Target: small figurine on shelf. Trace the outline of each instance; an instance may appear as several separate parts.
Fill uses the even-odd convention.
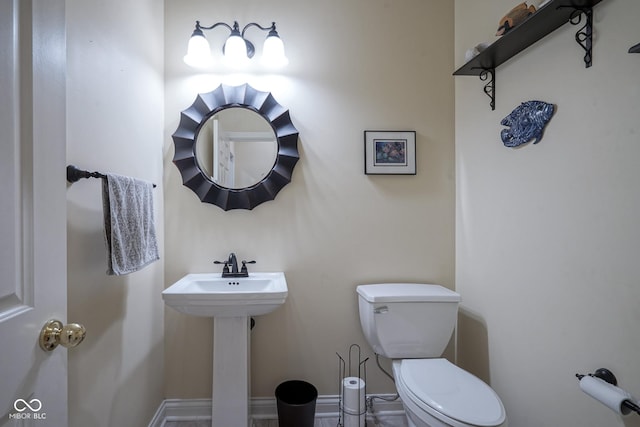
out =
[[[508,33],[509,31],[522,22],[531,15],[536,12],[536,7],[532,5],[528,6],[525,1],[515,7],[510,11],[500,20],[499,25],[496,36],[501,36]]]
[[[476,45],[476,46],[472,48],[467,50],[465,54],[465,61],[469,61],[472,59],[485,49],[490,46],[490,42],[483,42]]]

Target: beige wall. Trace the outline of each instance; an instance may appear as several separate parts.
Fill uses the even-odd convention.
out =
[[[79,181],[68,187],[68,320],[85,324],[88,332],[84,344],[69,352],[69,405],[71,426],[124,426],[139,427],[147,424],[162,400],[163,368],[163,306],[160,296],[164,281],[164,258],[140,271],[126,276],[114,277],[106,275],[106,253],[103,235],[100,179]],[[157,183],[155,191],[156,227],[162,247],[163,225],[162,169],[163,87],[163,10],[161,0],[130,1],[67,1],[68,38],[67,127],[67,161],[82,168],[129,175]]]
[[[166,232],[164,260],[128,277],[105,277],[99,181],[84,181],[69,187],[69,320],[83,322],[89,329],[88,341],[69,355],[71,425],[144,425],[158,405],[164,376],[166,397],[208,397],[211,385],[211,322],[166,311],[164,326],[160,291],[188,272],[217,270],[210,263],[235,250],[241,258],[257,258],[256,270],[286,272],[291,293],[285,307],[259,319],[253,334],[253,396],[270,396],[280,380],[297,377],[315,383],[322,395],[337,393],[335,352],[345,353],[350,343],[359,343],[370,356],[360,331],[354,287],[360,283],[393,280],[431,281],[454,287],[453,188],[453,6],[445,1],[408,1],[392,6],[380,0],[311,5],[284,1],[233,6],[201,1],[166,1],[166,104],[163,136],[162,28],[153,27],[163,19],[160,1],[134,4],[69,2],[68,161],[85,168],[124,173],[157,182],[162,193],[160,140],[163,144],[165,199],[156,197],[158,232]],[[609,366],[629,391],[640,396],[640,379],[634,357],[640,352],[633,328],[638,325],[637,218],[640,205],[634,184],[638,179],[638,56],[625,53],[638,39],[633,30],[640,8],[633,0],[620,0],[596,6],[594,67],[585,70],[569,24],[498,69],[496,111],[491,111],[478,78],[455,78],[457,191],[456,288],[463,296],[459,344],[459,362],[492,384],[506,405],[512,426],[638,426],[638,417],[622,420],[580,392],[573,374]],[[274,200],[249,211],[226,211],[201,203],[180,181],[169,136],[177,127],[179,112],[191,104],[196,93],[211,90],[220,83],[246,82],[271,93],[288,108],[300,133],[301,158],[291,183]],[[283,74],[231,76],[219,70],[206,75],[195,74],[180,62],[194,21],[276,21],[292,62]],[[418,176],[365,176],[362,172],[362,132],[366,129],[411,129],[418,134]],[[499,121],[522,101],[542,98],[559,106],[540,144],[513,150],[501,146]],[[513,5],[508,0],[456,1],[455,66],[460,66],[466,48],[493,38],[498,18]],[[369,364],[370,392],[391,392],[392,386]],[[223,35],[211,33],[210,39],[222,43]]]
[[[392,3],[382,0],[329,1],[312,3],[289,0],[234,2],[194,0],[185,1],[167,0],[165,10],[166,115],[165,120],[165,283],[167,287],[186,273],[220,271],[212,262],[235,251],[240,259],[256,259],[255,271],[285,271],[290,295],[282,309],[259,318],[252,334],[252,395],[273,397],[273,390],[283,380],[294,378],[308,380],[317,386],[321,395],[338,393],[336,352],[345,353],[352,342],[362,344],[364,355],[372,355],[360,330],[355,289],[357,284],[384,281],[428,281],[454,287],[454,234],[453,39],[453,3],[447,0],[410,0]],[[249,211],[224,211],[215,206],[203,203],[183,184],[177,168],[172,164],[173,146],[170,137],[178,125],[180,111],[190,106],[198,92],[210,91],[222,83],[238,84],[247,81],[259,90],[271,91],[278,102],[290,109],[292,119],[300,134],[300,158],[291,181],[274,200]],[[218,70],[208,74],[198,74],[181,63],[196,18],[204,25],[220,21],[276,23],[291,63],[280,75],[230,75]],[[165,311],[166,398],[207,397],[211,395],[212,320],[188,317],[169,309]],[[417,176],[365,176],[363,172],[363,130],[415,130],[417,134]],[[391,392],[393,387],[370,362],[369,392]],[[213,45],[221,46],[227,34],[218,28],[206,34]],[[247,37],[261,45],[264,35],[250,29]]]
[[[568,24],[497,69],[497,107],[491,112],[480,81],[474,77],[456,77],[456,171],[457,193],[456,249],[456,287],[463,297],[463,313],[459,343],[460,363],[488,380],[502,398],[513,427],[563,426],[640,426],[640,416],[631,416],[623,420],[581,392],[574,374],[591,372],[600,367],[609,367],[618,377],[621,386],[640,397],[639,343],[637,329],[640,323],[638,254],[640,250],[640,194],[637,183],[640,179],[639,111],[640,89],[638,82],[640,55],[628,55],[627,49],[640,41],[637,26],[640,3],[634,0],[603,1],[595,10],[594,66],[585,70],[581,50],[574,41],[575,28]],[[455,1],[455,63],[462,66],[465,50],[482,41],[493,40],[498,20],[515,3],[507,0],[486,1],[462,0]],[[501,120],[521,102],[537,98],[558,105],[541,143],[514,150],[505,148],[500,140]]]

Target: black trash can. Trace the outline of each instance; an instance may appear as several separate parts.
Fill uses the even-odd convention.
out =
[[[275,394],[277,402],[278,422],[279,427],[313,427],[315,415],[316,401],[318,394],[317,389],[311,384],[307,382],[299,380],[292,380],[281,383],[275,390]]]

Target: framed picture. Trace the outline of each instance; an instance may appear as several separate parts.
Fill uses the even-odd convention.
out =
[[[388,174],[397,175],[401,174],[416,175],[416,131],[364,131],[365,149],[365,174]]]

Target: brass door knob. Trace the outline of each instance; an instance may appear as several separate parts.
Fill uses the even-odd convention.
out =
[[[62,322],[52,319],[45,323],[40,333],[39,342],[41,348],[45,351],[53,351],[59,344],[66,348],[73,348],[80,344],[84,339],[86,335],[86,330],[84,326],[76,323],[70,323],[63,326]]]

